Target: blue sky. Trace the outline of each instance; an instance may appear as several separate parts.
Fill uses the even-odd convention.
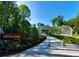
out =
[[[63,1],[22,1],[18,2],[19,6],[20,4],[24,4],[28,6],[31,11],[31,18],[30,16],[31,20],[30,22],[33,24],[35,23],[35,24],[39,22],[42,23],[46,24],[47,26],[47,24],[51,26],[52,26],[51,22],[50,21],[51,19],[59,15],[60,15],[64,16],[64,20],[68,20],[75,17],[79,12],[79,2],[75,1],[77,2],[70,1],[72,2],[67,1],[69,2],[65,1],[61,2]]]

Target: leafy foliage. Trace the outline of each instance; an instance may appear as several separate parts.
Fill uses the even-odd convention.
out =
[[[73,34],[79,34],[78,31],[79,33],[79,15],[75,16],[77,17],[71,19],[64,23],[64,25],[67,25],[73,28]]]
[[[60,26],[64,23],[63,16],[59,16],[55,17],[55,18],[51,20],[51,22],[53,25],[54,26],[58,25],[59,26]]]
[[[54,27],[51,29],[49,29],[47,33],[52,34],[52,35],[59,34],[59,33],[61,30],[60,26],[56,26],[58,27]]]
[[[27,18],[29,18],[31,14],[31,13],[29,9],[26,5],[20,5],[19,7],[14,3],[16,2],[3,1],[4,2],[0,2],[0,16],[3,16],[1,17],[0,18],[0,27],[2,27],[3,28],[5,33],[8,32],[6,33],[16,32],[20,31],[25,33],[26,32],[26,33],[29,32],[29,27],[32,25],[27,21]],[[28,29],[24,29],[27,28],[28,28]],[[24,24],[23,25],[23,23],[24,23]],[[27,31],[25,31],[25,30],[26,30]]]
[[[33,25],[30,30],[31,35],[30,33],[31,39],[33,39],[34,40],[38,38],[39,37],[38,32],[38,30],[35,25]]]
[[[14,51],[18,49],[19,50],[20,49],[24,49],[22,48],[26,47],[26,49],[31,47],[34,46],[34,45],[39,43],[40,42],[42,42],[45,38],[42,40],[39,40],[39,39],[38,31],[35,25],[33,27],[30,23],[29,20],[31,13],[30,9],[25,5],[22,5],[18,6],[17,7],[16,2],[5,1],[1,1],[0,4],[0,26],[4,31],[4,33],[15,33],[16,35],[17,32],[26,34],[30,37],[28,39],[30,40],[25,41],[7,40],[8,39],[4,40],[0,40],[0,48],[1,46],[0,50],[0,54],[2,50],[2,53],[5,52],[3,53],[8,52],[11,50],[12,51],[13,50]],[[38,43],[38,39],[39,41]]]
[[[51,36],[55,37],[61,40],[65,43],[71,44],[75,44],[79,45],[79,38],[69,37],[64,36],[52,35],[51,33]]]

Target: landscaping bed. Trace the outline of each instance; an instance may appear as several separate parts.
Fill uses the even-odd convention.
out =
[[[20,41],[16,40],[6,40],[8,43],[5,42],[3,46],[1,48],[0,46],[0,57],[9,55],[18,53],[33,47],[44,41],[46,38],[47,37],[42,36],[41,37],[35,40],[30,40],[32,39]],[[1,43],[0,45],[1,46]]]
[[[49,35],[57,38],[58,39],[62,40],[64,43],[73,44],[79,45],[79,38],[70,37],[64,36],[55,35],[49,34]]]

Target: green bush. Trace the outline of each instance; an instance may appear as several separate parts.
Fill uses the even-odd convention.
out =
[[[38,30],[34,24],[33,27],[30,28],[30,35],[31,39],[35,40],[39,38]]]
[[[63,41],[64,43],[75,44],[79,45],[79,38],[76,38],[63,36],[54,35],[50,34],[50,35],[59,39]]]
[[[48,33],[54,35],[59,34],[61,30],[62,29],[58,26],[56,27],[51,28],[53,29],[48,30],[47,34]]]

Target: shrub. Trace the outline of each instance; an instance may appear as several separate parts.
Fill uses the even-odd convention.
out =
[[[38,31],[35,25],[32,25],[34,26],[30,28],[30,35],[31,39],[35,40],[39,38]]]
[[[70,37],[62,36],[54,35],[50,35],[57,38],[63,41],[64,43],[75,44],[79,45],[79,39],[77,38]]]
[[[56,27],[51,28],[53,29],[48,30],[47,34],[48,33],[54,35],[55,35],[60,33],[60,29],[62,29],[58,26]]]

